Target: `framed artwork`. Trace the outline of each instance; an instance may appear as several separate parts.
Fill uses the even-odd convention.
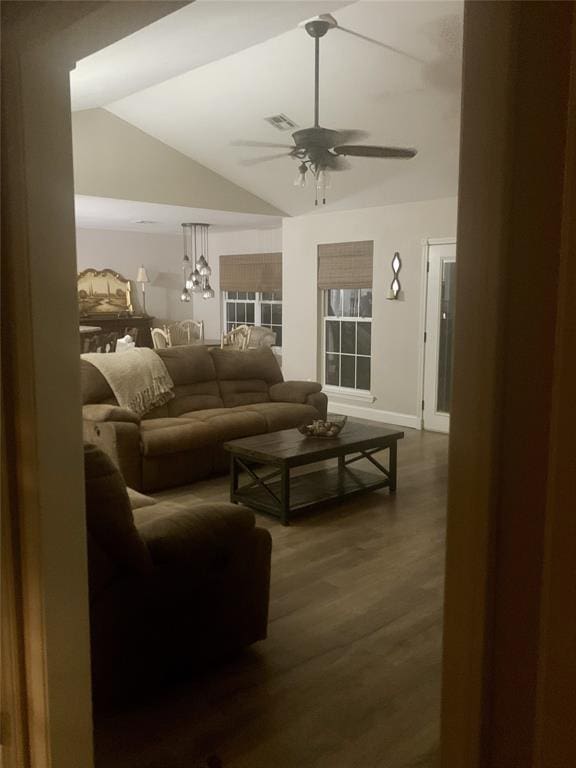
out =
[[[133,314],[133,308],[131,300],[131,288],[130,281],[125,279],[122,275],[110,269],[98,270],[90,268],[79,273],[77,287],[80,316],[107,315],[122,315]]]

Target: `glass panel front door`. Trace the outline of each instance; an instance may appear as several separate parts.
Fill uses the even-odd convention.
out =
[[[437,389],[437,403],[436,410],[441,413],[450,414],[450,409],[452,382],[453,340],[454,318],[454,306],[456,265],[455,261],[444,260],[442,264],[442,273],[439,326],[439,343]]]
[[[435,431],[449,432],[449,427],[452,385],[452,370],[456,275],[456,244],[449,242],[428,245],[428,253],[425,350],[424,355],[423,427]]]

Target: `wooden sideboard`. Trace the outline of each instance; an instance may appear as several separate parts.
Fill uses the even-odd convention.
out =
[[[117,332],[121,338],[128,333],[136,337],[136,346],[143,347],[153,347],[151,335],[150,331],[154,318],[149,316],[139,315],[130,315],[120,316],[112,315],[99,314],[95,315],[82,315],[80,318],[80,324],[88,326],[96,326],[107,332]],[[132,332],[137,330],[137,334]]]

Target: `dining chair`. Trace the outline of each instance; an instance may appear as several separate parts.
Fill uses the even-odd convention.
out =
[[[200,344],[204,344],[204,321],[183,320],[164,326],[164,330],[169,334],[172,346],[181,345]]]
[[[172,346],[171,338],[169,332],[161,328],[151,328],[151,335],[154,349],[163,349]]]

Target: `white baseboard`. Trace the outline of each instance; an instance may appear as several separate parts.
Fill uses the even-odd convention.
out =
[[[329,398],[328,407],[329,412],[380,422],[397,426],[402,426],[421,430],[421,420],[418,416],[393,412],[390,412],[364,406],[347,404],[333,400]]]

